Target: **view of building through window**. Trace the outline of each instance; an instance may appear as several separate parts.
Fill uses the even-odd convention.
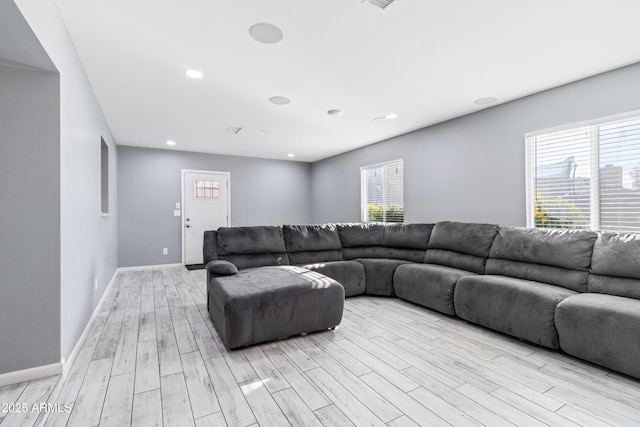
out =
[[[529,183],[528,226],[558,228],[580,228],[610,231],[640,231],[640,116],[620,121],[600,123],[526,138],[529,149],[528,179]]]

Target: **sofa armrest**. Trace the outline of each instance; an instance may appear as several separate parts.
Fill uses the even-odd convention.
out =
[[[234,275],[238,273],[238,269],[235,265],[230,262],[222,260],[214,260],[207,263],[205,267],[208,273],[218,276],[229,276]]]

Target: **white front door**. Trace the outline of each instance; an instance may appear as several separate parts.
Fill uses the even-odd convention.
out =
[[[217,229],[222,226],[229,226],[229,173],[223,172],[189,171],[182,170],[183,192],[183,215],[183,260],[186,265],[203,263],[203,239],[204,231]]]

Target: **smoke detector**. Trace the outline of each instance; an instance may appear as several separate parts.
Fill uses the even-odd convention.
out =
[[[383,10],[384,10],[395,2],[395,0],[368,0],[368,4],[369,3]],[[366,1],[367,0],[363,0],[362,2]]]

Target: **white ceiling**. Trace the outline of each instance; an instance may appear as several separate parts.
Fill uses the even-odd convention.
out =
[[[14,2],[0,1],[0,65],[4,65],[14,67],[32,69],[56,72],[57,71],[47,54],[17,7]]]
[[[501,103],[640,61],[640,0],[397,0],[384,11],[364,0],[55,0],[64,20],[117,143],[126,145],[282,159],[295,152],[297,161],[315,161],[484,108],[473,104],[476,98],[493,96]],[[251,39],[248,30],[255,23],[272,23],[282,30],[285,38],[278,44],[263,44]],[[183,72],[192,67],[205,73],[202,80],[189,80]],[[292,98],[289,105],[273,105],[268,98],[279,95]],[[376,124],[372,119],[396,112],[399,118]],[[230,125],[243,127],[237,135],[224,134]],[[343,116],[328,116],[329,109],[343,109]],[[169,139],[177,141],[175,148],[164,144]]]

